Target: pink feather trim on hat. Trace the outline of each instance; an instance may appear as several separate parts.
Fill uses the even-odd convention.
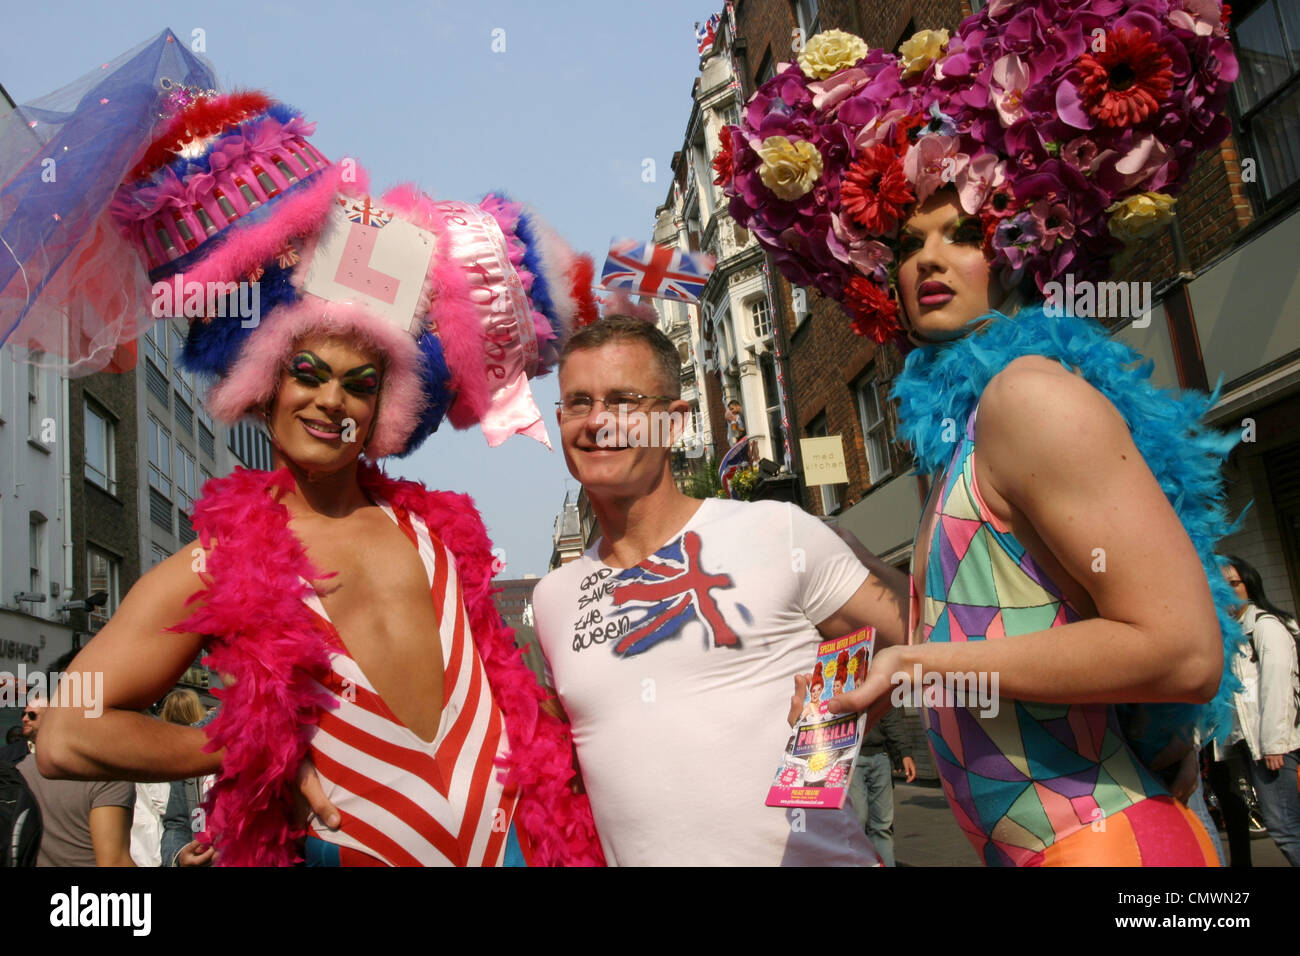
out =
[[[252,270],[274,260],[289,240],[311,235],[319,231],[340,192],[351,194],[364,189],[365,172],[357,170],[359,182],[344,183],[340,166],[331,166],[321,172],[317,181],[286,196],[275,204],[274,214],[264,221],[249,225],[237,222],[228,228],[229,235],[210,252],[182,273],[186,282],[200,283],[241,281]]]
[[[271,401],[293,348],[303,338],[314,335],[338,336],[360,348],[376,351],[383,360],[383,377],[376,419],[365,447],[367,457],[374,459],[403,451],[420,418],[425,400],[420,378],[421,356],[415,337],[380,318],[362,306],[346,303],[332,303],[308,294],[295,304],[276,309],[247,339],[230,373],[212,386],[207,405],[214,417],[230,424]]]

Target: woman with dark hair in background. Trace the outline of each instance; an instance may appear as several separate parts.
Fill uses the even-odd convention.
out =
[[[1260,814],[1272,838],[1292,866],[1300,865],[1300,796],[1297,792],[1300,757],[1300,666],[1297,661],[1295,618],[1267,599],[1258,570],[1239,557],[1227,556],[1223,574],[1241,602],[1235,612],[1250,642],[1233,664],[1244,686],[1235,699],[1236,724],[1226,752],[1211,765],[1212,782],[1223,806],[1234,865],[1251,865],[1245,803],[1233,785],[1233,763],[1244,763],[1259,801]]]

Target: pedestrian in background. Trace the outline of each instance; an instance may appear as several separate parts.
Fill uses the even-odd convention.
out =
[[[1258,690],[1257,713],[1245,735],[1250,749],[1249,775],[1258,798],[1262,819],[1272,838],[1292,866],[1300,866],[1300,795],[1297,791],[1300,762],[1300,664],[1297,660],[1296,619],[1267,599],[1258,570],[1239,557],[1229,556],[1223,574],[1242,603],[1236,613],[1256,659]]]
[[[901,711],[893,707],[870,731],[864,741],[850,786],[850,797],[860,824],[886,866],[895,867],[893,824],[894,816],[893,787],[893,766],[901,763],[907,784],[915,780],[917,772]]]

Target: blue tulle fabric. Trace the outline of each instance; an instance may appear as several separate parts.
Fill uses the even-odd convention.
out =
[[[1239,688],[1228,663],[1244,637],[1228,609],[1236,601],[1218,569],[1214,551],[1218,542],[1235,528],[1224,511],[1221,466],[1238,437],[1213,431],[1202,422],[1218,395],[1158,388],[1149,381],[1154,364],[1127,345],[1112,338],[1096,322],[1072,316],[1049,317],[1041,305],[1033,305],[1008,318],[998,313],[983,329],[946,345],[918,348],[908,356],[903,373],[896,379],[892,394],[900,403],[900,437],[913,447],[921,473],[934,474],[945,467],[953,451],[951,426],[945,428],[945,418],[962,428],[990,380],[1019,356],[1036,355],[1054,359],[1082,376],[1112,402],[1130,428],[1134,442],[1184,526],[1201,560],[1217,611],[1224,651],[1224,677],[1216,696],[1209,704],[1132,704],[1121,712],[1139,756],[1149,763],[1174,736],[1190,739],[1194,727],[1204,740],[1226,736],[1232,725],[1232,696]]]
[[[154,134],[168,91],[165,84],[211,88],[217,83],[210,67],[167,30],[65,87],[0,117],[0,184],[0,288],[5,306],[0,311],[0,344],[9,339],[34,310],[42,309],[41,295],[60,271],[71,261]],[[58,309],[58,302],[44,307]]]

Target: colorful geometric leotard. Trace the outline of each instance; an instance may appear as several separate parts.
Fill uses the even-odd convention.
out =
[[[315,821],[306,846],[307,865],[523,865],[528,848],[520,843],[512,822],[516,794],[504,791],[494,760],[509,749],[503,718],[494,701],[468,625],[455,564],[448,550],[418,516],[380,504],[417,548],[425,566],[438,619],[444,660],[444,707],[434,741],[424,741],[395,717],[348,653],[316,593],[305,600],[328,627],[332,670],[325,684],[339,706],[324,712],[311,742],[311,755],[327,796],[343,818],[336,832]]]
[[[1218,865],[1204,828],[1134,756],[1121,730],[1113,706],[1102,704],[1043,704],[1003,699],[995,716],[982,716],[979,706],[924,707],[923,721],[946,796],[958,822],[986,865]],[[914,553],[914,561],[926,560],[921,630],[926,641],[975,641],[1034,632],[1080,620],[1080,616],[1020,544],[986,507],[976,486],[974,450],[976,411],[969,416],[965,433],[939,482],[928,554]],[[918,606],[914,573],[912,603],[914,617]]]

